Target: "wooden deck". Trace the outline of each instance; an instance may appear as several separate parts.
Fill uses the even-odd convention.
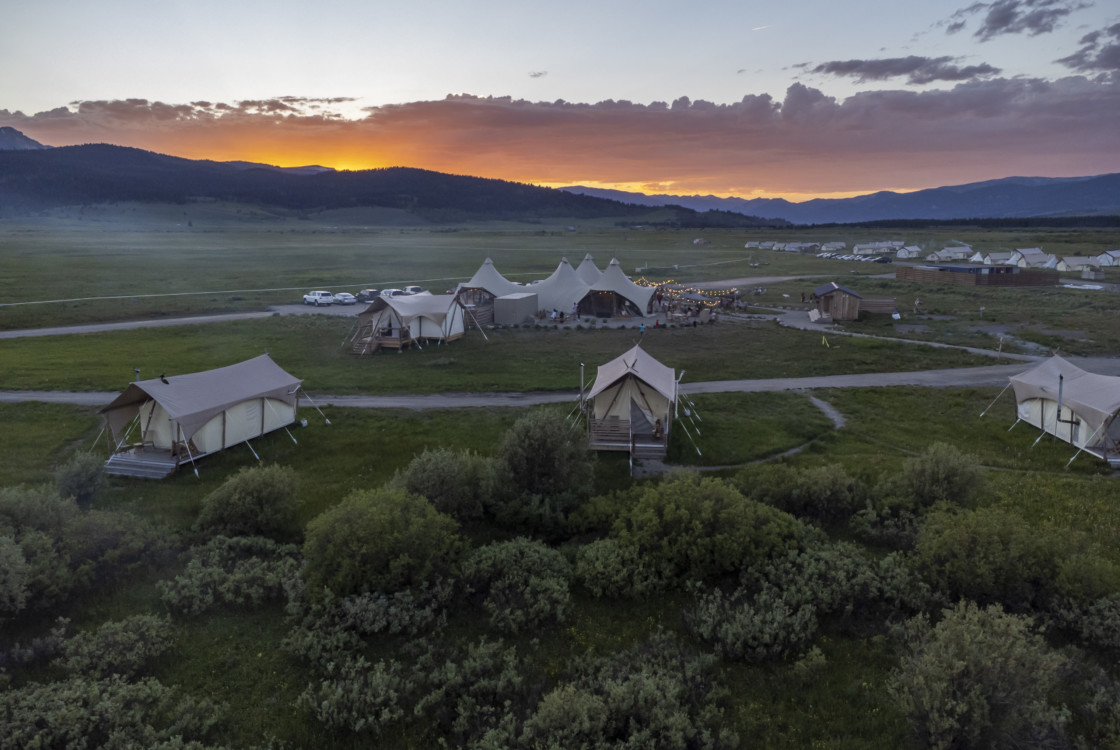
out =
[[[593,450],[629,452],[635,458],[663,458],[667,455],[668,434],[658,439],[651,434],[630,435],[630,421],[614,418],[615,419],[592,419],[589,434],[589,448]]]
[[[157,479],[165,478],[177,470],[179,463],[169,450],[160,450],[149,447],[138,447],[112,455],[105,463],[105,473],[114,476],[124,476],[136,478]]]

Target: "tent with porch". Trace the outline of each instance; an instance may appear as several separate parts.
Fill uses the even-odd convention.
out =
[[[465,332],[463,310],[454,294],[437,295],[418,294],[392,297],[380,297],[374,300],[367,309],[358,315],[358,321],[351,339],[351,352],[358,354],[371,353],[382,348],[400,349],[429,342],[448,342],[462,337]]]
[[[219,451],[289,425],[296,421],[301,380],[284,371],[268,355],[264,354],[237,364],[198,373],[166,376],[132,383],[102,411],[117,449],[107,465],[109,473],[132,473],[116,468],[127,461],[122,454],[149,454],[163,464],[163,477],[183,461],[193,461],[202,456]],[[142,476],[158,476],[154,474],[131,474]]]
[[[589,426],[589,447],[594,450],[629,451],[633,457],[645,456],[661,458],[666,453],[677,393],[675,372],[635,345],[632,349],[598,368],[596,378],[584,400]]]
[[[1059,356],[1055,356],[1010,379],[1017,400],[1017,421],[1023,421],[1074,446],[1115,466],[1120,466],[1120,377],[1095,374],[1083,370]]]

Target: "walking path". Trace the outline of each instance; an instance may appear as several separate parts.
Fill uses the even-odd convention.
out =
[[[899,386],[949,387],[1006,385],[1010,376],[1023,371],[1029,364],[1019,363],[968,368],[791,378],[709,381],[682,384],[680,390],[685,395],[733,392],[768,392],[844,388]],[[308,401],[314,405],[359,408],[423,410],[458,408],[499,408],[520,407],[550,403],[574,402],[578,397],[578,391],[563,391],[495,393],[446,393],[415,395],[311,395]],[[82,392],[14,390],[0,392],[0,402],[40,401],[91,406],[106,405],[117,396],[117,392]],[[1120,360],[1105,360],[1112,363],[1113,370],[1120,375]]]

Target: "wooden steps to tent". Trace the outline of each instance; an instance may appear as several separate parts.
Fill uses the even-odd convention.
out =
[[[629,422],[622,420],[609,418],[592,420],[589,438],[589,448],[593,450],[630,452],[634,458],[664,458],[667,453],[667,437],[659,439],[649,435],[631,435]]]
[[[162,479],[175,472],[178,467],[178,461],[168,452],[152,451],[131,451],[114,454],[105,462],[105,473],[109,475],[151,479]]]

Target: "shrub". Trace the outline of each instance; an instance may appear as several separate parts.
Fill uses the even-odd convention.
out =
[[[428,499],[437,510],[461,521],[480,519],[491,505],[496,489],[496,461],[468,451],[458,452],[445,448],[426,450],[412,459],[406,469],[394,477],[393,486]]]
[[[243,467],[203,499],[202,507],[194,528],[208,533],[230,537],[243,536],[261,536],[281,539],[290,538],[295,530],[295,518],[299,506],[298,491],[298,474],[288,466],[265,466]]]
[[[717,589],[698,596],[695,606],[687,615],[688,626],[700,638],[712,644],[721,656],[756,663],[800,653],[811,641],[818,627],[816,612],[812,603],[798,593],[768,585],[756,594],[750,595],[747,589],[740,589],[729,597]]]
[[[588,660],[579,665],[575,678],[546,694],[525,722],[518,747],[531,748],[583,747],[604,750],[611,748],[685,748],[701,750],[719,750],[740,745],[735,734],[718,726],[721,718],[718,706],[722,693],[712,678],[716,659],[710,655],[693,655],[672,637],[659,634],[647,641],[605,658]]]
[[[417,700],[413,711],[416,716],[425,718],[427,724],[441,733],[441,743],[461,748],[497,728],[508,714],[522,708],[526,700],[526,689],[524,683],[524,662],[512,647],[506,648],[501,642],[483,640],[468,646],[466,653],[450,658],[442,657],[438,651],[430,651],[418,660],[416,672],[426,676],[426,693]]]
[[[390,595],[367,593],[341,598],[328,597],[322,602],[307,602],[297,585],[289,585],[288,613],[296,622],[283,644],[286,650],[317,665],[324,666],[347,652],[360,652],[369,637],[378,634],[416,636],[437,631],[446,624],[446,611],[455,589],[450,581],[438,580],[430,585],[426,583],[414,589],[406,589]]]
[[[121,621],[106,623],[94,631],[79,633],[64,642],[55,663],[63,669],[96,679],[118,675],[130,677],[136,674],[149,662],[171,647],[172,628],[170,618],[151,615],[137,615]]]
[[[1054,586],[1059,566],[1059,558],[1054,539],[1007,511],[995,507],[958,513],[940,512],[931,514],[922,525],[914,555],[914,563],[921,577],[952,600],[967,598],[985,604],[998,602],[1013,610],[1028,610],[1043,603]]]
[[[0,536],[0,619],[14,615],[24,608],[28,596],[28,575],[27,564],[19,545],[9,536]]]
[[[14,535],[18,540],[24,532],[33,531],[59,533],[67,521],[80,511],[71,496],[60,497],[56,491],[48,485],[35,487],[18,486],[0,488],[0,533],[7,535]]]
[[[783,463],[744,468],[735,478],[735,485],[747,496],[797,516],[824,522],[831,522],[847,519],[864,501],[867,494],[860,481],[849,476],[841,465],[831,465],[798,470]]]
[[[570,602],[569,581],[571,574],[570,565],[559,552],[538,541],[519,538],[511,541],[495,543],[480,548],[468,555],[463,564],[464,578],[489,615],[491,626],[508,633],[514,633],[550,622],[561,622],[567,614]]]
[[[341,597],[373,591],[392,593],[447,574],[458,560],[462,547],[456,520],[439,512],[425,499],[401,490],[384,489],[376,491],[357,491],[342,502],[311,521],[307,530],[304,552],[307,563],[303,573],[312,597],[321,597],[324,588]]]
[[[299,546],[283,545],[262,537],[245,537],[231,538],[218,536],[201,547],[192,548],[187,554],[190,559],[182,574],[170,581],[156,582],[163,602],[175,615],[197,616],[220,606],[258,606],[267,601],[281,599],[285,593],[285,582],[297,575],[301,564]]]
[[[1113,594],[1088,603],[1083,603],[1063,597],[1055,599],[1050,605],[1049,614],[1054,624],[1072,633],[1087,643],[1098,648],[1120,649],[1120,594]]]
[[[637,550],[639,556],[660,579],[671,582],[686,579],[698,580],[711,576],[738,571],[799,545],[802,532],[800,524],[791,516],[745,497],[730,485],[720,480],[691,474],[680,474],[645,490],[636,503],[620,517],[615,526],[615,535],[621,545]]]
[[[119,676],[97,681],[80,676],[74,676],[61,681],[48,683],[30,683],[17,690],[0,691],[0,737],[6,748],[160,747],[177,739],[188,741],[206,739],[222,718],[222,708],[211,702],[189,698],[151,678],[129,683]]]
[[[69,558],[72,577],[75,585],[83,589],[103,585],[116,581],[141,569],[160,564],[171,551],[167,539],[152,524],[128,512],[93,510],[75,515],[66,525],[60,545],[63,555]]]
[[[579,548],[576,554],[575,569],[575,578],[596,597],[640,597],[657,589],[662,584],[657,577],[640,557],[636,547],[623,545],[615,537],[594,541]]]
[[[1070,712],[1063,706],[1050,703],[1066,665],[1066,658],[1050,650],[1027,618],[1005,613],[997,604],[982,609],[969,601],[944,612],[943,619],[933,628],[925,617],[917,617],[908,624],[905,634],[906,650],[887,687],[890,695],[908,719],[919,743],[930,748],[1040,748],[1064,746],[1064,731]]]
[[[870,543],[881,545],[897,550],[910,550],[916,544],[920,525],[918,516],[913,512],[915,507],[912,501],[893,497],[887,497],[867,502],[866,507],[852,515],[849,524],[849,529],[860,538]]]
[[[964,505],[968,504],[983,490],[984,474],[975,458],[964,454],[952,445],[941,443],[935,443],[914,458],[905,463],[902,475],[903,483],[909,494],[920,507],[928,507],[938,502],[948,502]]]
[[[54,477],[58,492],[61,497],[72,497],[79,507],[86,508],[91,506],[103,483],[105,475],[103,459],[91,453],[81,452],[74,454],[68,461],[55,470]]]
[[[499,520],[512,525],[525,524],[548,531],[558,530],[566,524],[568,514],[592,493],[593,481],[593,456],[587,449],[582,433],[573,430],[563,417],[548,411],[533,411],[518,419],[504,435],[497,452],[501,481],[504,485],[496,512]]]
[[[407,676],[403,664],[395,661],[381,661],[371,665],[364,657],[344,658],[330,664],[327,676],[316,684],[309,685],[297,700],[297,706],[309,711],[327,727],[376,736],[381,734],[388,725],[404,717],[404,702],[414,689],[414,684]]]

